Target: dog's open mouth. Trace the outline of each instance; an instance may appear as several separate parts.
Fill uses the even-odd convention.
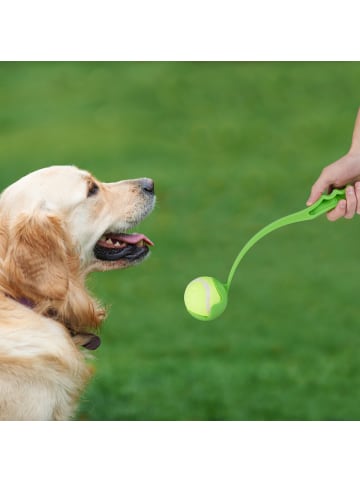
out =
[[[96,244],[94,248],[94,254],[97,259],[104,261],[116,261],[122,259],[130,261],[134,261],[139,260],[145,256],[149,251],[149,247],[154,245],[152,241],[143,234],[135,233],[130,234],[122,233],[105,233]]]

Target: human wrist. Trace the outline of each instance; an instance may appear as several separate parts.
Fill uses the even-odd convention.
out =
[[[353,158],[358,158],[360,163],[360,140],[355,140],[357,141],[353,141],[350,148],[348,152],[348,156],[350,156]]]

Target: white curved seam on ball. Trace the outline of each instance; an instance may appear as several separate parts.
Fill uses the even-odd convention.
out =
[[[211,296],[211,292],[210,288],[209,283],[200,278],[198,278],[198,282],[199,280],[203,286],[205,290],[205,308],[207,312],[208,316],[210,314],[211,306],[210,300]]]

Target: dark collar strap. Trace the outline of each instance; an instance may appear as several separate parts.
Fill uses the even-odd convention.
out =
[[[96,350],[100,346],[101,342],[100,337],[91,333],[84,332],[82,333],[78,332],[68,329],[69,332],[73,339],[74,343],[80,345],[89,350]],[[28,308],[31,309],[35,308],[35,303],[31,300],[24,297],[17,299],[8,294],[5,295],[10,298]]]
[[[73,339],[74,343],[80,345],[89,350],[95,350],[100,346],[101,342],[101,341],[100,337],[91,333],[79,332],[75,332],[71,330],[69,330],[70,333]]]
[[[16,299],[11,296],[7,295],[8,296],[21,304],[31,309],[33,309],[35,306],[34,302],[28,299],[23,297],[18,299]]]

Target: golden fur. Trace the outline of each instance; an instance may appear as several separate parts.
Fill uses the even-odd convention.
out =
[[[116,261],[102,261],[96,258],[93,250],[96,243],[105,232],[124,232],[137,224],[154,208],[155,196],[144,188],[148,179],[131,180],[114,183],[101,183],[88,173],[71,166],[55,166],[31,173],[7,188],[0,197],[0,420],[67,420],[74,414],[76,403],[92,371],[86,363],[83,349],[79,348],[87,335],[84,330],[94,331],[100,326],[106,314],[104,308],[88,292],[85,285],[85,277],[89,272],[125,268],[137,262],[124,259]],[[94,184],[97,189],[94,195],[89,195]]]

